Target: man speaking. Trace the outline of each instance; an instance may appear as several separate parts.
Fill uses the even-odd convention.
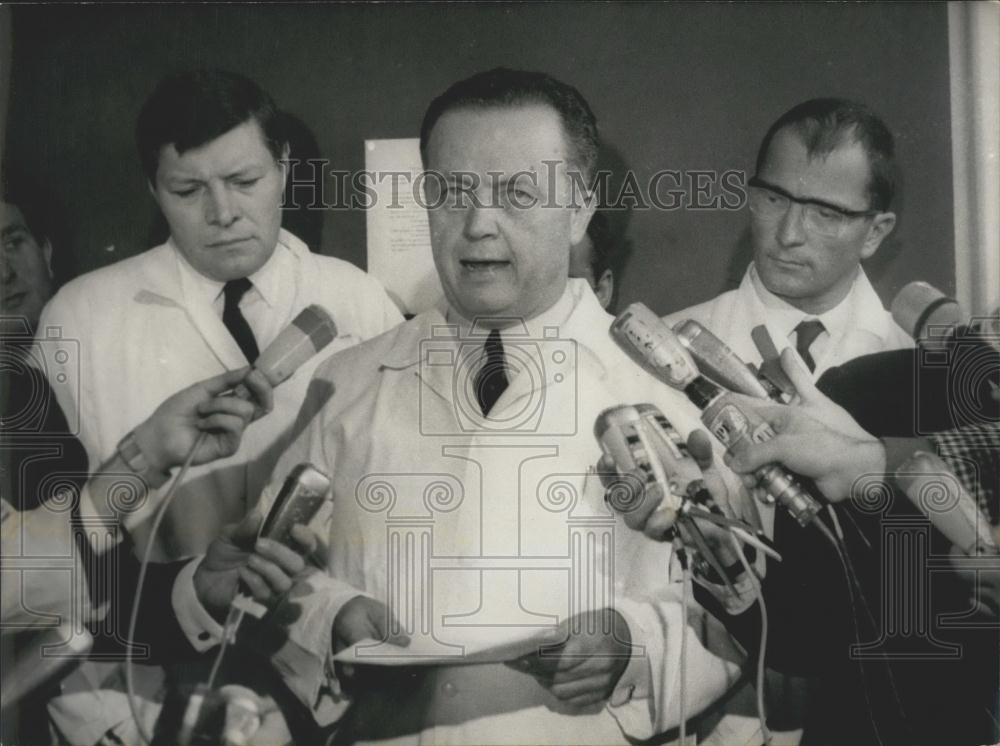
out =
[[[296,666],[283,666],[290,686],[322,721],[334,653],[354,669],[338,682],[352,705],[336,736],[343,741],[617,744],[667,731],[705,707],[731,683],[737,667],[710,654],[682,614],[680,585],[669,584],[670,549],[629,531],[605,502],[603,485],[593,468],[601,452],[592,430],[598,413],[628,397],[656,403],[684,435],[698,426],[697,412],[680,394],[656,382],[615,345],[608,332],[612,320],[583,279],[568,279],[570,247],[582,239],[593,209],[585,184],[591,182],[598,144],[595,117],[578,91],[544,74],[497,69],[457,82],[429,105],[421,130],[433,254],[445,295],[443,303],[378,338],[330,358],[317,372],[312,389],[334,391],[325,406],[306,400],[309,427],[284,457],[276,477],[290,464],[308,460],[334,476],[329,575],[300,600],[305,610],[288,634],[300,653]],[[686,667],[678,665],[686,638]]]

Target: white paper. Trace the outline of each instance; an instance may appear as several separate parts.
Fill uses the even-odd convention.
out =
[[[421,188],[418,176],[422,171],[418,138],[365,140],[365,161],[371,198],[366,215],[367,233],[367,270],[383,283],[390,295],[406,312],[415,314],[434,306],[442,296],[442,289],[432,259],[429,227],[425,200],[414,194],[414,188]]]

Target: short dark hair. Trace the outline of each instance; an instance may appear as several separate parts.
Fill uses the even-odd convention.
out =
[[[577,89],[544,73],[496,68],[472,76],[454,84],[431,102],[423,118],[420,134],[420,151],[426,163],[427,146],[432,129],[443,114],[456,109],[504,107],[532,104],[548,105],[556,111],[560,117],[570,150],[569,156],[575,167],[579,168],[588,184],[593,177],[596,166],[599,144],[596,118],[587,102]]]
[[[209,142],[251,119],[255,120],[262,130],[267,147],[276,160],[281,158],[286,141],[274,100],[255,83],[242,75],[222,70],[193,70],[173,74],[163,79],[143,105],[136,123],[135,137],[142,165],[148,179],[154,182],[162,148],[170,143],[181,153]]]
[[[55,286],[60,285],[77,274],[73,252],[68,249],[70,242],[66,222],[66,215],[61,202],[47,186],[43,187],[26,169],[17,164],[5,163],[0,168],[0,200],[19,209],[24,219],[26,226],[40,247],[47,241],[52,247],[51,269]]]
[[[861,145],[867,156],[870,171],[868,188],[870,209],[885,211],[891,204],[895,193],[897,178],[893,136],[883,121],[867,107],[860,103],[840,98],[819,98],[806,101],[792,108],[773,123],[763,138],[757,156],[756,167],[758,174],[762,167],[772,140],[777,131],[791,126],[802,139],[810,157],[825,156],[842,145],[856,143]]]

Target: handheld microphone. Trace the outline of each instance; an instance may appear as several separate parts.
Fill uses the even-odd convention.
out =
[[[756,398],[770,398],[780,400],[781,392],[771,384],[770,391],[765,385],[743,361],[720,339],[699,323],[693,320],[685,320],[675,325],[674,330],[679,340],[690,352],[700,371],[727,389]]]
[[[752,442],[763,442],[774,437],[775,433],[768,423],[752,410],[744,407],[727,391],[700,374],[692,358],[671,329],[647,307],[640,303],[632,303],[611,325],[611,334],[620,345],[659,379],[684,392],[702,412],[702,421],[727,449],[732,450],[747,439]],[[821,508],[821,504],[805,490],[791,473],[778,464],[768,464],[758,469],[754,474],[772,502],[777,501],[786,508],[801,526],[809,525]]]
[[[272,387],[279,385],[289,378],[299,367],[333,341],[337,335],[336,325],[332,317],[320,305],[310,305],[301,311],[287,327],[283,329],[267,348],[263,351],[252,366],[262,372]],[[247,401],[252,395],[244,384],[239,384],[234,390],[234,395]]]
[[[979,509],[973,497],[966,491],[961,482],[944,461],[936,455],[925,451],[917,451],[899,467],[895,475],[896,481],[907,496],[946,538],[968,556],[996,554],[998,549],[991,534],[989,521]]]

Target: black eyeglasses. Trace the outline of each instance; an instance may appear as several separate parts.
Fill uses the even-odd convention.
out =
[[[811,232],[829,237],[837,237],[847,224],[855,219],[875,216],[882,211],[876,210],[851,210],[817,199],[804,199],[796,197],[780,187],[754,176],[748,181],[750,210],[764,220],[780,220],[787,212],[793,202],[803,206],[803,221],[806,228]]]

